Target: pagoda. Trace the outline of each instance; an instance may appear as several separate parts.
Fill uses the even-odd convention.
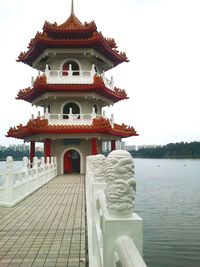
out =
[[[58,174],[71,173],[85,173],[86,166],[85,162],[88,155],[94,155],[101,152],[102,148],[102,142],[111,142],[111,148],[113,151],[116,147],[116,141],[126,137],[136,136],[137,134],[134,128],[123,124],[121,125],[114,123],[113,117],[106,118],[102,108],[115,104],[120,101],[128,98],[125,91],[114,86],[113,77],[109,81],[104,73],[121,63],[128,62],[126,54],[118,51],[117,46],[114,39],[106,38],[98,31],[94,21],[82,24],[74,13],[74,6],[72,1],[71,14],[67,20],[62,24],[45,22],[43,28],[43,32],[37,32],[34,38],[30,41],[27,51],[20,53],[18,60],[38,70],[38,75],[36,79],[32,81],[32,86],[22,90],[20,90],[16,98],[44,108],[44,114],[38,113],[37,118],[32,117],[26,125],[20,125],[9,129],[7,136],[22,139],[26,142],[30,142],[30,160],[32,161],[35,154],[35,142],[44,142],[44,153],[45,157],[57,156]]]

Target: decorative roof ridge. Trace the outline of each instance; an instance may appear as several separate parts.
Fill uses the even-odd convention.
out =
[[[127,57],[125,52],[121,52],[117,50],[117,46],[114,39],[110,38],[105,38],[101,32],[94,31],[92,35],[86,39],[82,38],[73,39],[59,38],[60,39],[53,38],[48,36],[47,32],[43,31],[44,32],[37,32],[34,38],[31,39],[28,46],[28,51],[24,52],[21,52],[17,59],[18,63],[19,61],[23,62],[26,61],[26,57],[35,49],[33,48],[41,45],[39,44],[48,44],[48,43],[52,45],[87,45],[96,44],[99,42],[108,52],[114,54],[116,58],[117,57],[118,57],[120,61],[128,62],[129,61]]]
[[[56,22],[52,23],[51,23],[47,21],[45,21],[43,28],[43,29],[45,32],[54,31],[64,32],[65,31],[84,31],[91,30],[96,31],[97,28],[95,22],[93,21],[89,22],[91,23],[84,22],[84,24],[80,23],[82,24],[82,26],[75,28],[76,27],[72,28],[67,28],[66,25],[67,21],[66,20],[63,24],[59,25],[58,26]]]
[[[35,89],[33,88],[27,87],[29,88],[22,89],[18,92],[17,97],[14,99],[19,99],[23,98]]]

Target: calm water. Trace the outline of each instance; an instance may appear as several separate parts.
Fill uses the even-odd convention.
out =
[[[148,267],[200,267],[200,160],[183,160],[135,159],[137,187],[136,201],[135,206],[136,211],[144,220],[144,257]],[[21,168],[22,162],[15,162],[15,169]],[[0,171],[2,171],[4,163],[0,162]]]
[[[137,184],[136,205],[136,211],[144,220],[144,257],[148,267],[200,267],[200,160],[181,160],[135,159]]]

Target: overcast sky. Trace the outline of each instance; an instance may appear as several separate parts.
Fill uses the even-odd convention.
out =
[[[106,114],[114,113],[115,123],[122,122],[135,127],[140,136],[126,139],[127,144],[141,145],[146,144],[166,144],[171,142],[192,141],[200,141],[200,33],[200,0],[194,0],[83,0],[75,0],[75,13],[82,22],[95,20],[98,30],[102,32],[105,37],[114,37],[118,45],[119,50],[126,52],[130,62],[121,64],[107,74],[108,79],[113,74],[115,83],[118,88],[125,89],[131,99],[122,101],[109,109]],[[28,1],[24,0],[0,0],[0,23],[1,43],[0,56],[1,60],[0,69],[1,76],[0,121],[0,145],[8,145],[12,143],[20,143],[18,139],[5,138],[5,134],[10,127],[21,123],[26,124],[34,112],[38,109],[21,100],[15,100],[18,91],[30,86],[31,76],[36,76],[38,72],[23,64],[15,61],[21,51],[25,51],[30,40],[37,31],[41,31],[45,20],[62,23],[69,17],[71,0],[59,0],[55,1],[43,0]]]

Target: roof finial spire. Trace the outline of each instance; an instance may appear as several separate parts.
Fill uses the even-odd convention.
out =
[[[74,0],[72,0],[71,3],[71,15],[74,15]]]

